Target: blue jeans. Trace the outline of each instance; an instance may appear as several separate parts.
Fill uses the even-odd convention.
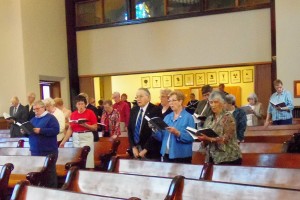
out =
[[[287,125],[292,124],[292,118],[284,120],[278,120],[272,121],[272,125]]]

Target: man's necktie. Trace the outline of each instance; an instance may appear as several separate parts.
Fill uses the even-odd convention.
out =
[[[142,120],[143,113],[143,109],[140,109],[136,124],[134,132],[134,140],[137,145],[139,142],[140,131]]]
[[[14,107],[13,114],[14,115],[15,115],[17,111],[17,107]]]

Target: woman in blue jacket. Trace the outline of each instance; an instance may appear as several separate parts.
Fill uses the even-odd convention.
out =
[[[163,119],[169,127],[166,128],[166,130],[160,131],[154,130],[155,134],[152,136],[163,143],[160,152],[162,156],[162,161],[166,162],[185,163],[191,163],[192,157],[192,144],[194,140],[186,130],[187,127],[194,127],[194,121],[192,115],[185,110],[183,106],[183,102],[185,97],[183,93],[179,91],[174,91],[169,94],[169,102],[170,108],[174,111],[168,115]]]

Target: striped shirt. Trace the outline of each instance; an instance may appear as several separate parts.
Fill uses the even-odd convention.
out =
[[[270,100],[270,101],[275,102],[285,102],[286,106],[290,109],[287,111],[284,110],[280,111],[276,110],[276,108],[269,103],[268,108],[268,114],[269,112],[272,116],[272,121],[283,120],[290,119],[294,116],[292,116],[292,111],[294,107],[293,102],[293,100],[290,92],[286,90],[282,90],[284,91],[280,94],[276,92],[271,95]]]

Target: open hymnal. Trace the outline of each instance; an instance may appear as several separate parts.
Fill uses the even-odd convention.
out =
[[[199,138],[197,136],[205,135],[209,137],[218,137],[220,136],[211,129],[207,128],[200,129],[198,130],[194,128],[188,127],[186,129],[188,132],[195,140]]]
[[[283,108],[281,107],[286,107],[286,106],[285,102],[278,102],[270,101],[270,104],[275,107],[280,107]]]
[[[70,123],[82,124],[88,122],[88,120],[84,118],[79,118],[81,119],[73,120],[69,120]]]
[[[206,116],[196,114],[195,112],[193,115],[192,114],[195,123],[200,123],[201,121],[205,121],[206,120]]]
[[[5,112],[3,113],[3,117],[7,120],[13,119],[14,120],[17,118],[10,116],[11,115]]]
[[[168,126],[160,117],[156,117],[150,118],[149,117],[145,115],[145,118],[155,129],[160,130],[165,130]]]
[[[28,121],[23,123],[18,122],[14,123],[21,128],[19,129],[22,129],[23,130],[25,134],[30,134],[34,132],[33,129],[35,128],[31,122]]]

